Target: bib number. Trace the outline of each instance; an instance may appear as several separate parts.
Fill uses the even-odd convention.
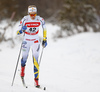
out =
[[[30,28],[30,30],[29,28],[30,32],[35,32],[36,28]]]

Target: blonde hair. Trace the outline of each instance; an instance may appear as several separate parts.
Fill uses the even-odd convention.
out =
[[[29,5],[28,8],[35,7],[37,6],[34,5]]]

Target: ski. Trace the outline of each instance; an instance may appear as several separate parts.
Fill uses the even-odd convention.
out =
[[[25,82],[24,77],[21,77],[22,83],[25,88],[28,88],[28,86],[26,86]],[[46,87],[36,86],[34,86],[35,88],[43,90],[46,90]]]
[[[25,88],[28,88],[28,86],[26,86],[24,79],[24,77],[21,77],[22,83]]]
[[[34,87],[38,89],[46,90],[46,87],[36,86]]]
[[[30,87],[42,90],[46,90],[48,88],[41,86],[36,86],[28,85],[28,89]]]

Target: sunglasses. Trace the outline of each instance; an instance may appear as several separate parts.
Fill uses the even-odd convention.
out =
[[[38,15],[36,14],[29,14],[31,17]]]

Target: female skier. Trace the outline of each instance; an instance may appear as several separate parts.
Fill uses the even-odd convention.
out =
[[[25,35],[24,34],[24,39],[22,43],[22,52],[21,67],[21,74],[20,74],[23,79],[25,74],[24,70],[25,72],[25,67],[28,55],[30,48],[31,46],[32,50],[32,53],[34,65],[34,73],[35,79],[34,77],[35,85],[36,87],[40,87],[39,82],[38,84],[39,76],[39,66],[38,62],[39,64],[38,60],[40,47],[40,43],[38,34],[39,30],[39,26],[42,25],[43,31],[43,37],[42,46],[45,47],[47,46],[47,36],[46,32],[47,34],[45,23],[43,18],[39,16],[37,16],[37,9],[35,5],[30,5],[28,8],[28,15],[23,17],[21,21],[20,20],[20,25],[18,27],[17,33],[18,35],[24,33]]]

